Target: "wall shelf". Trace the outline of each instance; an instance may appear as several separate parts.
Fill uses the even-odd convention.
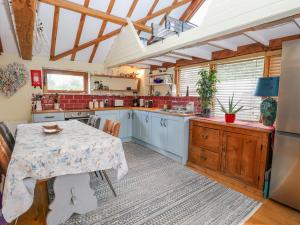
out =
[[[100,77],[109,78],[124,79],[129,79],[138,80],[141,78],[131,77],[127,77],[115,75],[108,75],[96,74],[91,75],[93,76]]]

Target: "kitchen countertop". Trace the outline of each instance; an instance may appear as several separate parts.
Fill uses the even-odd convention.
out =
[[[271,133],[272,132],[276,129],[275,128],[271,126],[264,126],[262,123],[249,121],[243,121],[237,120],[233,123],[227,123],[225,122],[225,118],[219,117],[206,118],[202,117],[197,117],[190,119],[193,121],[197,121],[202,122],[219,125],[225,125],[230,127],[243,128],[251,129],[253,130],[267,132]]]
[[[195,114],[193,113],[178,113],[162,111],[162,109],[158,108],[154,108],[136,107],[106,107],[104,108],[99,108],[91,110],[89,109],[79,109],[65,110],[59,109],[61,110],[48,110],[36,111],[32,111],[32,114],[54,113],[65,112],[75,112],[96,111],[119,110],[138,110],[150,112],[155,112],[168,115],[179,116],[185,117],[190,116],[195,116]]]

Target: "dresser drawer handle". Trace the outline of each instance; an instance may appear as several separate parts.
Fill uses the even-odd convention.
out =
[[[207,157],[203,156],[200,156],[200,159],[205,161],[206,159],[207,161]]]
[[[205,139],[209,138],[208,137],[208,135],[206,134],[202,134],[202,138]]]

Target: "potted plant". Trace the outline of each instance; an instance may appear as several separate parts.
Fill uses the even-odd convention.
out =
[[[217,99],[218,103],[220,104],[221,110],[221,111],[225,113],[225,122],[228,123],[234,123],[236,118],[236,115],[239,111],[246,110],[248,109],[244,109],[244,106],[237,106],[241,100],[240,100],[235,103],[234,102],[234,94],[230,97],[229,98],[229,102],[228,109],[225,108],[223,104],[222,104],[218,98]]]
[[[212,69],[208,71],[203,69],[199,72],[199,74],[200,78],[196,84],[197,88],[196,90],[199,96],[199,106],[201,109],[201,116],[205,117],[209,117],[210,115],[212,105],[215,94],[217,92],[216,85],[217,81],[218,83],[217,76],[217,71]]]

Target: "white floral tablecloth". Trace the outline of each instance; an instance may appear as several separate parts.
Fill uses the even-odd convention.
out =
[[[3,207],[2,211],[5,218],[9,223],[28,210],[32,204],[36,180],[45,179],[62,175],[84,173],[93,171],[110,169],[112,168],[117,170],[117,176],[119,180],[127,173],[128,168],[121,140],[117,138],[75,120],[70,121],[66,121],[54,122],[64,129],[58,134],[44,134],[42,130],[44,123],[26,124],[19,125],[17,129],[17,134],[16,143],[8,169],[3,194]]]

